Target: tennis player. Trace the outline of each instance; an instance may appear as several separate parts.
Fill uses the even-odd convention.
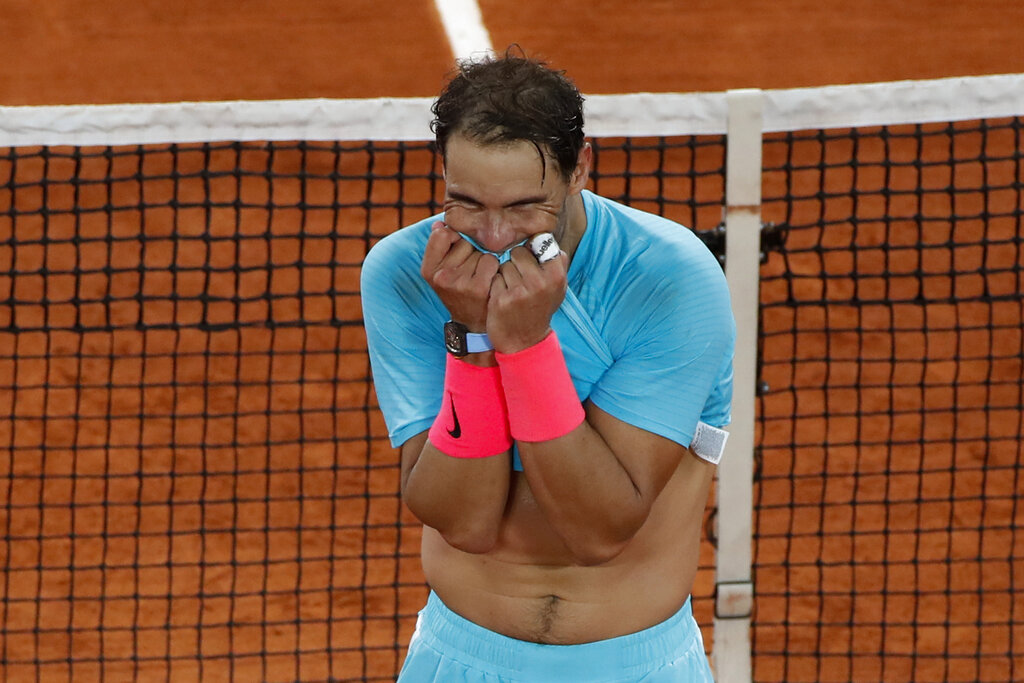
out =
[[[401,449],[403,501],[423,524],[422,564],[431,592],[417,624],[399,680],[410,683],[425,681],[712,681],[689,596],[697,568],[702,518],[720,449],[699,446],[701,430],[718,436],[730,413],[734,325],[721,266],[698,238],[685,227],[598,196],[586,189],[593,153],[583,134],[582,97],[569,79],[540,62],[512,53],[463,63],[434,104],[433,132],[445,166],[444,214],[406,227],[380,241],[366,258],[360,286],[375,389],[393,444]]]

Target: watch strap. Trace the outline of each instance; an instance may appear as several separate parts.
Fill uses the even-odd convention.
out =
[[[485,333],[476,333],[468,332],[466,335],[466,348],[468,353],[475,353],[493,350],[493,346],[490,342],[488,335]]]

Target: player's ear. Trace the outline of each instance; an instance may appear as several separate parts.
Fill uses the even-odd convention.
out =
[[[585,142],[579,153],[576,166],[570,178],[569,187],[570,193],[576,193],[584,189],[588,182],[593,160],[593,151],[590,143]]]

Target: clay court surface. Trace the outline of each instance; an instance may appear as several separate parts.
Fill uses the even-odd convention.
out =
[[[7,0],[4,5],[0,100],[4,104],[55,104],[326,97],[434,96],[451,59],[444,31],[431,1],[397,0],[384,7],[373,0],[321,0],[220,2],[96,2]],[[739,0],[735,2],[654,0],[636,4],[615,0],[568,0],[560,3],[483,1],[479,4],[494,47],[516,42],[571,72],[585,93],[713,91],[742,87],[774,88],[1016,72],[1024,68],[1024,45],[1015,31],[1024,22],[1024,7],[1014,0],[881,2]]]
[[[421,215],[382,210],[349,226],[341,214],[276,210],[272,238],[263,240],[268,212],[195,211],[194,222],[148,204],[112,222],[64,215],[33,219],[44,199],[29,187],[2,200],[21,213],[17,249],[3,246],[14,219],[0,223],[0,264],[21,274],[47,269],[57,274],[6,278],[0,294],[0,592],[0,677],[7,681],[176,680],[387,680],[393,676],[425,593],[417,564],[417,526],[396,500],[396,454],[387,446],[369,387],[356,290],[360,255],[370,237]],[[1001,193],[991,221],[960,221],[945,251],[886,257],[882,231],[849,253],[850,234],[803,229],[765,265],[764,380],[779,393],[762,396],[758,501],[758,681],[1005,680],[1011,671],[1024,675],[1024,601],[1010,590],[1024,581],[1019,437],[1021,396],[1020,197]],[[8,0],[0,32],[0,105],[434,95],[453,59],[434,6],[426,2],[85,2]],[[480,8],[495,47],[515,42],[570,72],[585,93],[711,91],[737,87],[779,88],[1024,71],[1024,4],[1016,2],[667,2],[483,2]],[[211,186],[195,174],[199,168],[303,168],[322,178],[339,163],[337,148],[307,148],[190,150],[152,155],[122,154],[0,160],[4,174],[131,178],[140,167],[167,178],[147,184],[146,197],[265,196],[260,179]],[[809,207],[822,178],[809,172],[784,192],[781,147],[765,147],[767,219],[810,226],[842,203]],[[105,186],[48,189],[48,206],[101,209],[112,201]],[[365,185],[310,181],[301,189],[307,205],[326,204],[334,194],[357,205]],[[707,558],[696,588],[698,620],[710,627],[713,577]],[[401,158],[412,168],[431,169],[429,151],[381,151],[377,171]],[[47,244],[38,235],[76,234],[87,241],[125,230],[100,246]],[[988,182],[1019,179],[1019,161],[985,166]],[[118,206],[142,205],[143,190],[127,181],[114,190]],[[301,187],[286,179],[274,186],[276,201],[294,207]],[[714,228],[714,205],[686,217],[698,229]],[[198,298],[204,292],[243,297],[237,308]],[[955,181],[979,188],[980,169],[963,166]],[[1013,150],[1013,131],[996,130],[985,140]],[[140,219],[148,226],[144,252],[130,238]],[[860,205],[866,230],[880,230],[870,206]],[[825,155],[844,155],[848,141],[824,142]],[[908,222],[921,208],[887,207]],[[989,275],[969,276],[974,261],[994,267]],[[412,186],[415,202],[426,203],[432,189]],[[350,172],[359,173],[366,158],[352,153]],[[928,257],[956,263],[947,276]],[[382,199],[397,191],[381,182],[375,190]],[[107,264],[128,263],[127,272],[106,272]],[[772,306],[821,299],[822,306]],[[965,132],[955,144],[981,146]]]

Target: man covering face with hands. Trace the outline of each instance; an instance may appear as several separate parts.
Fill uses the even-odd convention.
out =
[[[393,444],[401,449],[403,501],[423,524],[422,563],[431,592],[414,634],[399,681],[703,681],[712,679],[688,598],[697,568],[701,522],[717,459],[694,444],[696,430],[722,427],[729,419],[734,328],[725,281],[718,262],[687,228],[596,195],[587,189],[594,152],[583,136],[582,97],[569,79],[542,63],[510,52],[500,57],[463,62],[434,105],[433,129],[444,166],[444,213],[404,228],[377,243],[364,264],[361,291],[376,392]]]

